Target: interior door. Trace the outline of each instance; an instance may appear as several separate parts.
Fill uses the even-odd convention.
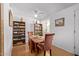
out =
[[[74,44],[75,42],[75,47],[74,51],[76,55],[79,55],[79,11],[75,11],[75,37]]]

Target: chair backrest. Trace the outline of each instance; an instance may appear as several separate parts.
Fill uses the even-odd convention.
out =
[[[50,33],[52,34],[45,34],[45,50],[48,50],[52,48],[52,43],[53,35],[55,34]]]
[[[29,37],[29,36],[33,35],[33,32],[28,32],[28,39]]]
[[[34,35],[33,34],[33,32],[28,32],[28,36]]]
[[[32,33],[34,32],[28,32],[28,43],[30,46],[31,42],[31,41],[29,37],[34,34]]]

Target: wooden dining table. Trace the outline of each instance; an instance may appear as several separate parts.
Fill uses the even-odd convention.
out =
[[[30,39],[34,44],[33,48],[34,47],[36,48],[34,49],[37,53],[37,44],[45,41],[45,37],[43,36],[33,35],[29,37]]]
[[[44,36],[41,36],[33,35],[31,36],[30,37],[30,38],[33,42],[38,43],[43,42],[45,40]]]

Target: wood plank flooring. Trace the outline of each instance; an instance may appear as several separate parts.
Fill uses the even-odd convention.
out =
[[[35,52],[31,53],[30,53],[28,45],[27,44],[25,45],[14,46],[12,50],[12,56],[36,56]],[[52,56],[72,56],[74,55],[64,50],[54,46],[52,46]],[[41,51],[38,55],[37,53],[37,56],[44,56],[43,50],[42,53]],[[49,56],[49,52],[47,50],[46,55],[47,56]]]

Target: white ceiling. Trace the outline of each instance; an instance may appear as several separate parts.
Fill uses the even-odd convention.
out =
[[[48,16],[48,15],[52,15],[52,14],[62,10],[63,9],[64,9],[76,4],[77,3],[12,3],[14,4],[10,4],[13,9],[15,13],[15,14],[19,15],[19,14],[27,16],[32,16],[33,15],[35,10],[37,10],[41,13],[39,17],[43,18]],[[45,17],[43,17],[43,16],[44,16]]]

